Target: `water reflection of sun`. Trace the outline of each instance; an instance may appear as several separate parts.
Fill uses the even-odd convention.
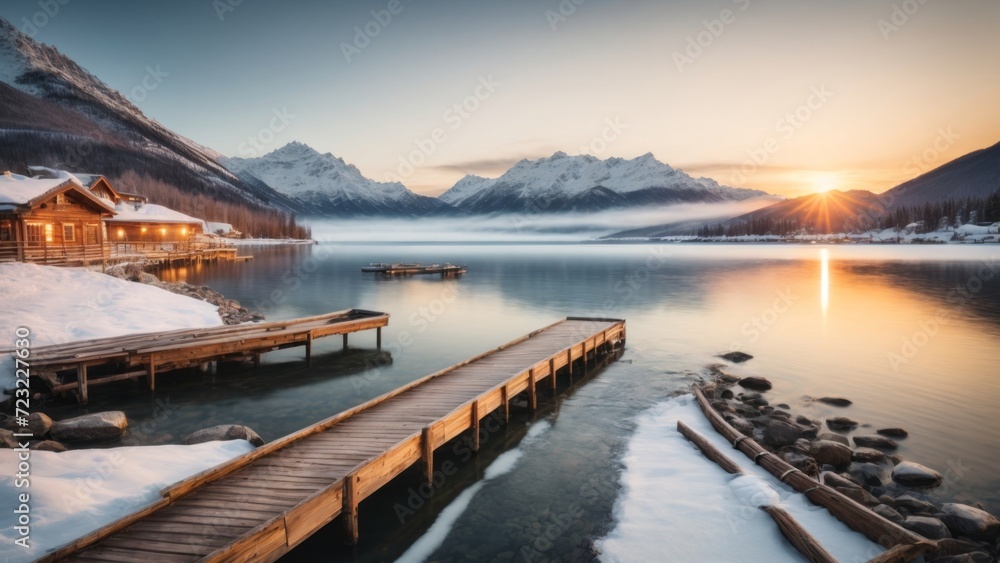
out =
[[[830,288],[829,249],[822,249],[820,257],[821,265],[820,289],[821,305],[822,311],[825,319],[829,306]]]

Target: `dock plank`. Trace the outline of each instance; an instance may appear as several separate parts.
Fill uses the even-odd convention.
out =
[[[624,320],[570,318],[541,329],[482,355],[430,375],[164,489],[156,508],[101,529],[40,560],[119,561],[132,553],[135,560],[147,560],[273,561],[339,516],[345,516],[349,532],[356,534],[358,504],[415,464],[426,464],[434,449],[463,432],[478,427],[478,422],[534,383],[548,390],[556,370],[608,343],[624,341]],[[188,530],[197,538],[185,544],[181,542]]]

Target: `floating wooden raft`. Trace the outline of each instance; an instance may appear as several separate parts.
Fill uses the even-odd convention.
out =
[[[463,265],[444,264],[444,265],[435,264],[427,266],[419,264],[400,264],[374,263],[368,266],[362,267],[362,272],[373,273],[379,273],[385,275],[410,275],[433,274],[441,274],[442,276],[457,275],[467,273],[467,267]]]
[[[737,449],[780,480],[805,496],[814,504],[824,507],[834,516],[853,530],[863,534],[872,541],[889,550],[868,562],[911,561],[936,547],[936,543],[904,528],[882,517],[868,508],[823,483],[817,481],[765,449],[754,440],[736,430],[712,407],[699,386],[694,384],[693,390],[702,411],[715,429]]]
[[[347,334],[364,330],[377,329],[377,345],[381,347],[381,328],[388,324],[389,314],[357,309],[351,309],[312,317],[280,321],[129,335],[32,348],[30,361],[32,374],[40,377],[54,393],[75,392],[80,403],[87,403],[89,386],[146,376],[151,390],[155,390],[155,376],[160,372],[196,366],[212,361],[252,358],[258,363],[261,355],[269,351],[305,345],[307,361],[311,358],[312,342],[318,338],[339,334],[344,335],[344,345],[347,346]],[[97,366],[106,366],[101,376],[90,376],[87,371]],[[75,378],[67,382],[64,378]]]
[[[358,541],[358,504],[412,465],[419,464],[428,483],[433,477],[433,451],[466,430],[472,430],[473,449],[478,449],[480,420],[498,409],[508,417],[510,400],[526,391],[531,409],[536,405],[538,384],[543,381],[555,391],[557,373],[560,369],[572,376],[575,361],[587,366],[586,359],[609,352],[626,337],[624,320],[568,318],[491,351],[428,376],[162,490],[159,501],[46,555],[42,560],[111,561],[274,561],[341,514],[351,539]]]

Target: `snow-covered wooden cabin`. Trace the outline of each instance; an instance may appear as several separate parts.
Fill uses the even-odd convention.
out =
[[[116,215],[114,205],[94,195],[76,177],[64,172],[55,174],[49,178],[32,178],[6,172],[0,178],[0,260],[32,262],[52,264],[76,264],[99,263],[106,258],[104,221]]]
[[[71,176],[76,178],[95,196],[114,208],[116,215],[105,219],[107,240],[112,243],[128,245],[128,249],[113,248],[117,250],[134,252],[186,249],[196,236],[204,233],[204,221],[160,205],[148,204],[146,198],[140,195],[117,190],[105,176],[98,174],[71,172]],[[30,166],[30,171],[46,177],[55,177],[66,172],[39,166]]]

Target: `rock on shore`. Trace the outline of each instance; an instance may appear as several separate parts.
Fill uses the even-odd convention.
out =
[[[162,282],[155,275],[142,271],[141,267],[135,264],[128,263],[109,267],[105,273],[109,275],[130,281],[152,285],[174,293],[208,302],[218,307],[218,312],[224,323],[228,325],[233,325],[264,320],[264,315],[249,310],[238,302],[230,299],[206,286],[195,286],[182,282]]]
[[[853,434],[860,427],[871,427],[847,417],[833,417],[823,421],[832,432],[820,432],[821,423],[801,414],[796,414],[786,405],[770,406],[765,396],[771,385],[755,385],[766,378],[754,376],[737,380],[713,366],[707,371],[714,380],[708,384],[712,406],[739,432],[754,439],[765,449],[780,456],[784,461],[857,502],[869,507],[880,516],[922,536],[939,542],[938,548],[928,555],[928,562],[1000,560],[1000,519],[982,509],[963,504],[944,503],[924,491],[938,487],[944,482],[942,474],[932,469],[888,453],[899,447],[894,438],[907,438],[906,430],[896,427],[880,428],[871,434]],[[846,409],[852,404],[849,399],[836,397],[813,399],[806,397],[804,402],[819,402]],[[734,393],[740,387],[747,389],[745,393]]]

